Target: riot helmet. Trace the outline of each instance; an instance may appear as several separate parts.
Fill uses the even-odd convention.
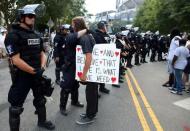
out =
[[[60,31],[61,34],[65,35],[69,33],[70,31],[70,27],[72,27],[68,24],[64,24],[59,27]]]
[[[40,4],[35,4],[25,5],[24,7],[17,10],[17,16],[16,20],[17,22],[21,22],[22,17],[24,17],[28,15],[32,16],[33,15],[35,17],[40,17],[44,16],[46,9],[45,5],[44,4],[44,3]]]
[[[60,26],[60,30],[65,30],[63,29],[70,30],[70,25],[68,24],[64,24]]]

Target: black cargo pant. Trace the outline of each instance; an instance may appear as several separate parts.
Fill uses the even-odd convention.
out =
[[[66,108],[67,103],[69,95],[70,93],[71,95],[72,104],[73,103],[77,103],[78,101],[79,94],[78,90],[79,86],[79,82],[76,80],[75,79],[75,66],[74,66],[70,65],[72,66],[66,68],[66,66],[63,70],[63,74],[64,74],[62,78],[64,79],[61,82],[60,86],[62,89],[61,88],[60,99],[60,107],[62,108]]]
[[[34,98],[33,103],[36,109],[36,112],[34,113],[38,114],[38,122],[45,122],[46,120],[46,110],[45,106],[46,100],[43,94],[42,90],[37,83],[40,80],[36,81],[38,80],[32,75],[26,74],[28,75],[22,75],[21,73],[19,74],[18,74],[9,91],[8,96],[8,101],[10,102],[11,106],[9,109],[9,122],[11,131],[17,131],[19,130],[20,122],[20,115],[23,111],[24,110],[23,105],[26,98],[30,90],[31,89],[32,89]]]
[[[8,101],[10,102],[11,106],[17,106],[22,107],[28,94],[30,90],[31,89],[32,89],[34,98],[33,103],[33,104],[37,109],[40,106],[45,106],[46,100],[44,96],[41,88],[39,88],[37,82],[39,81],[35,76],[27,74],[18,74],[18,75],[15,80],[10,89],[8,95]]]

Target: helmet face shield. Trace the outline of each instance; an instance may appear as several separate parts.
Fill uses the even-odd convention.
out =
[[[24,12],[24,14],[34,14],[38,17],[43,17],[45,13],[46,9],[45,5],[43,4],[33,4],[29,5],[24,6],[24,8],[22,9]]]
[[[28,14],[32,15],[35,15],[35,17],[43,17],[45,15],[46,9],[45,5],[43,4],[32,4],[28,5],[25,5],[24,7],[17,10],[17,17],[16,21],[20,21],[21,20],[21,16],[24,15],[30,15]]]
[[[65,30],[70,30],[70,25],[68,24],[63,24],[65,25],[61,25],[60,28],[62,30],[67,29]]]

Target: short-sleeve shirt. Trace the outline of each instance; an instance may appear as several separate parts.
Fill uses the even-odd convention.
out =
[[[23,28],[18,25],[14,27],[10,33],[9,32],[5,39],[5,44],[8,55],[11,57],[17,54],[20,54],[20,58],[24,61],[29,65],[33,67],[33,68],[37,68],[41,67],[41,53],[44,49],[42,40],[38,34],[36,34],[34,30],[28,30]]]
[[[174,66],[175,69],[179,69],[183,70],[187,64],[187,59],[189,56],[189,50],[185,47],[183,46],[181,46],[177,48],[176,47],[174,55],[178,57],[178,58],[175,63]]]
[[[5,44],[7,51],[8,55],[11,57],[14,55],[19,53],[20,52],[19,43],[19,39],[17,35],[18,34],[16,34],[12,32],[8,34],[5,40]]]
[[[80,38],[80,45],[82,46],[83,54],[90,53],[92,53],[94,45],[95,45],[95,41],[92,35],[91,34],[87,34],[83,36]]]
[[[78,39],[77,35],[78,37],[78,33],[76,32],[74,33],[72,33],[66,36],[66,42],[67,46],[76,46],[76,43]]]
[[[178,47],[179,47],[179,40],[182,38],[178,36],[175,36],[171,41],[170,48],[169,49],[168,60],[172,61],[174,56],[175,49]]]

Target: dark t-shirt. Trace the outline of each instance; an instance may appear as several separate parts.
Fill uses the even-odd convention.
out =
[[[91,34],[87,34],[83,36],[80,38],[80,45],[82,46],[83,54],[90,53],[92,53],[94,45],[95,45],[95,41],[92,35]]]

